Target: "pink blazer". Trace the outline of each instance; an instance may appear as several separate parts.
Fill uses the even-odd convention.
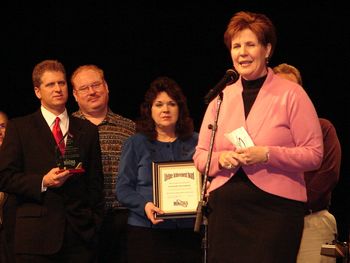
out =
[[[268,75],[252,107],[247,119],[245,118],[242,94],[243,88],[240,79],[235,83],[225,88],[218,121],[218,125],[213,150],[210,168],[208,176],[214,177],[208,190],[209,193],[221,186],[235,174],[236,170],[232,171],[219,168],[219,156],[222,151],[235,150],[235,146],[223,135],[243,126],[247,131],[256,146],[269,146],[269,159],[267,163],[256,164],[242,167],[249,178],[255,185],[266,192],[290,199],[305,202],[307,199],[303,172],[316,169],[320,166],[323,155],[323,147],[322,134],[317,114],[312,102],[302,87],[295,83],[276,76],[269,67]],[[193,159],[198,170],[204,174],[207,159],[211,133],[207,126],[214,123],[218,99],[214,99],[208,106],[201,126],[198,143]]]

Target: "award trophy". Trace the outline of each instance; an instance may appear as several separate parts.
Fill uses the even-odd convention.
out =
[[[56,162],[58,167],[62,170],[69,170],[70,173],[81,173],[85,172],[84,168],[82,166],[82,162],[80,156],[79,149],[74,143],[73,136],[68,133],[66,133],[62,139],[63,140],[68,135],[66,144],[65,149],[64,155],[62,155],[58,147],[57,146],[55,150],[56,154]]]

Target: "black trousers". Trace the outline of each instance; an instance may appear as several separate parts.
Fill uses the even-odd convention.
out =
[[[0,228],[0,263],[15,263],[14,242],[14,233],[16,217],[16,196],[7,194],[6,200],[3,206],[3,223]]]
[[[194,232],[193,228],[185,229],[158,229],[132,226],[128,226],[128,262],[131,263],[202,263],[201,236],[199,233]]]
[[[86,244],[77,234],[73,232],[72,228],[66,223],[66,228],[65,235],[61,249],[56,253],[52,255],[48,255],[16,254],[16,263],[74,263],[78,262],[87,263],[96,263],[96,249],[94,246]]]

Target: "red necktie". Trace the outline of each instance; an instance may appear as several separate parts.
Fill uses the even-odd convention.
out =
[[[52,131],[56,142],[63,156],[65,149],[65,143],[64,143],[62,131],[61,131],[59,123],[60,123],[60,118],[58,117],[56,117],[54,126]]]

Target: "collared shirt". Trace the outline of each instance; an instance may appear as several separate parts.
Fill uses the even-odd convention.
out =
[[[46,109],[45,107],[41,106],[41,112],[44,118],[51,130],[52,130],[55,122],[56,117],[59,117],[60,119],[60,128],[62,132],[63,136],[64,135],[68,132],[69,126],[69,119],[68,114],[66,109],[65,108],[64,112],[57,116],[51,112]],[[42,184],[41,191],[44,192],[48,189],[44,186],[42,181]],[[65,143],[67,142],[67,138],[65,138]]]
[[[57,116],[46,109],[45,107],[41,106],[41,111],[45,120],[52,131],[55,121],[56,117],[59,117],[60,119],[60,127],[63,135],[64,135],[68,132],[69,126],[69,119],[68,114],[66,108],[64,112]],[[65,140],[66,142],[66,139]]]
[[[114,113],[109,109],[105,118],[98,126],[101,151],[101,155],[103,168],[104,178],[105,204],[107,209],[123,208],[121,204],[116,198],[115,191],[116,185],[116,181],[118,174],[118,169],[121,151],[124,141],[130,136],[135,133],[135,123],[131,120]],[[80,110],[71,115],[83,119],[87,119]]]

